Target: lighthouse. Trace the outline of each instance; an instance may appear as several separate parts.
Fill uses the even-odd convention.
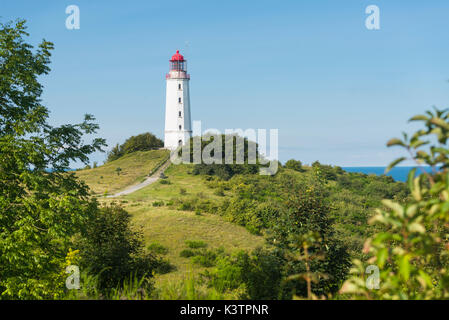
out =
[[[170,66],[169,74],[166,74],[166,99],[165,122],[165,128],[164,147],[168,149],[173,150],[180,146],[184,145],[190,138],[192,134],[191,123],[190,105],[189,84],[190,76],[187,72],[187,62],[178,50],[169,60]]]

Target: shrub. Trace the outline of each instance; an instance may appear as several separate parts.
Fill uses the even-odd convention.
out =
[[[194,256],[195,254],[192,250],[188,249],[185,249],[180,252],[180,257],[188,258]]]
[[[117,159],[127,154],[138,151],[145,151],[157,149],[163,146],[163,142],[151,133],[145,133],[139,135],[130,137],[121,145],[118,144],[109,152],[107,162],[112,161]]]
[[[188,247],[192,249],[204,248],[208,246],[207,245],[204,241],[198,240],[188,240],[184,242],[187,246]]]
[[[419,164],[425,164],[432,168],[431,172],[423,171],[416,176],[417,172],[416,168],[409,172],[407,183],[412,196],[403,203],[387,199],[383,201],[383,207],[377,209],[377,214],[369,221],[383,228],[364,243],[364,253],[369,256],[367,261],[355,260],[353,276],[344,283],[341,292],[357,298],[368,299],[449,299],[449,275],[447,271],[449,264],[449,250],[447,238],[449,215],[449,169],[449,151],[448,147],[449,131],[449,110],[427,111],[425,115],[417,115],[409,120],[414,121],[421,121],[424,127],[410,136],[404,134],[403,139],[393,138],[386,145],[403,147],[410,158],[402,157],[389,164],[388,170],[405,160],[411,160]],[[378,267],[378,281],[368,278],[368,273]]]
[[[284,167],[290,169],[301,172],[302,170],[303,172],[302,165],[301,161],[292,159],[290,160],[289,160],[285,163]]]
[[[221,196],[221,197],[225,195],[224,192],[224,188],[222,187],[217,188],[214,192],[214,195]]]
[[[144,276],[151,277],[151,272],[159,265],[159,261],[152,255],[143,253],[143,241],[142,234],[131,230],[130,221],[131,216],[123,209],[118,206],[114,205],[109,207],[104,207],[95,218],[87,227],[85,236],[77,240],[76,244],[80,251],[81,260],[79,268],[87,270],[92,274],[98,275],[98,281],[99,289],[103,291],[113,288],[119,285],[132,274],[140,278]]]
[[[258,248],[251,255],[241,250],[231,255],[224,255],[218,258],[216,262],[216,268],[210,272],[206,272],[205,275],[209,280],[208,285],[214,288],[220,293],[224,293],[231,290],[237,290],[240,294],[239,299],[245,298],[255,300],[269,300],[278,298],[280,286],[282,279],[282,260],[276,253]]]
[[[223,255],[225,251],[221,248],[218,249],[214,250],[202,250],[196,253],[195,256],[191,257],[192,263],[197,264],[203,267],[211,267],[215,265],[216,263],[217,258]]]
[[[151,252],[155,254],[159,254],[164,255],[168,253],[168,249],[159,243],[158,242],[154,242],[149,245],[148,245],[147,249]]]
[[[164,201],[160,200],[162,201],[154,201],[152,204],[152,206],[157,207],[164,206]]]

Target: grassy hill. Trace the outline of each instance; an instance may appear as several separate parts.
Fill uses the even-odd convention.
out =
[[[265,229],[276,230],[277,225],[282,225],[277,212],[284,200],[297,195],[301,196],[323,184],[322,189],[316,196],[320,202],[329,204],[329,218],[334,221],[335,237],[345,245],[352,257],[360,257],[361,248],[365,239],[374,230],[366,225],[376,206],[380,206],[381,199],[399,196],[405,198],[404,184],[392,181],[387,177],[368,176],[361,174],[347,173],[337,167],[320,165],[316,168],[305,167],[299,172],[283,168],[277,176],[237,175],[227,181],[203,174],[192,174],[195,168],[191,165],[172,165],[164,172],[168,179],[161,179],[130,194],[113,198],[99,198],[103,204],[117,202],[131,214],[134,227],[141,230],[145,240],[146,247],[151,251],[157,249],[157,254],[163,256],[174,268],[169,272],[160,272],[155,276],[156,287],[165,293],[173,292],[173,296],[163,298],[175,298],[181,284],[192,276],[197,277],[205,271],[214,271],[214,267],[209,267],[196,263],[192,257],[185,257],[182,252],[189,249],[187,241],[198,241],[204,245],[203,252],[216,250],[221,247],[228,253],[243,250],[250,253],[259,247],[267,247]],[[98,168],[79,172],[80,176],[99,193],[103,184],[97,181],[109,181],[108,188],[114,185],[116,190],[125,188],[142,178],[168,156],[167,151],[151,151],[131,154]],[[123,174],[117,176],[115,169],[119,165],[123,170]],[[302,188],[301,190],[289,189],[289,185]],[[309,198],[304,198],[306,205]]]
[[[169,184],[164,184],[160,180],[131,194],[115,198],[100,198],[101,203],[105,204],[114,202],[118,202],[131,214],[134,228],[142,230],[147,247],[155,246],[163,247],[166,252],[164,256],[174,268],[170,273],[156,275],[156,287],[170,286],[180,282],[192,275],[197,275],[207,269],[192,263],[190,258],[185,258],[180,256],[181,251],[187,249],[186,241],[200,241],[205,243],[207,251],[223,247],[227,253],[231,253],[237,250],[246,250],[251,251],[258,247],[264,246],[265,242],[263,237],[251,234],[243,227],[227,221],[220,216],[203,212],[195,212],[180,210],[168,204],[174,199],[187,198],[193,196],[212,200],[220,198],[213,193],[213,189],[207,187],[203,176],[188,174],[192,166],[184,165],[172,165],[164,172],[168,177]],[[77,173],[98,195],[107,190],[111,192],[120,190],[139,181],[168,155],[168,151],[158,150],[145,152],[136,152],[97,168],[79,171]],[[115,171],[116,167],[121,167],[123,171],[119,177]]]
[[[139,151],[124,156],[117,160],[109,162],[96,168],[81,170],[76,172],[76,175],[82,180],[86,182],[95,194],[102,194],[106,193],[110,194],[121,190],[126,187],[140,182],[154,170],[160,163],[165,161],[169,156],[169,150],[153,150],[151,151]],[[116,171],[117,167],[122,169],[119,176]]]

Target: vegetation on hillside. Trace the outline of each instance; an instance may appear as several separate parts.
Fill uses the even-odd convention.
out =
[[[424,126],[412,135],[390,140],[387,145],[404,147],[412,161],[433,167],[431,172],[411,170],[406,184],[394,181],[391,177],[348,173],[339,168],[314,162],[310,167],[291,159],[273,176],[258,175],[261,162],[249,163],[249,140],[243,140],[243,165],[233,156],[232,163],[202,163],[172,166],[161,181],[120,199],[120,203],[103,198],[101,206],[90,190],[106,193],[103,184],[112,190],[131,184],[149,174],[169,157],[167,151],[155,150],[162,142],[150,134],[133,137],[114,149],[107,164],[90,170],[67,172],[70,161],[88,162],[89,155],[105,146],[104,139],[96,138],[89,144],[83,144],[83,136],[95,134],[98,128],[93,116],[86,115],[83,122],[55,127],[48,124],[48,111],[41,103],[42,87],[37,78],[48,73],[52,43],[43,41],[35,51],[24,39],[27,35],[24,21],[0,25],[0,298],[5,299],[229,299],[329,299],[449,299],[449,278],[447,270],[449,261],[449,148],[449,110],[436,110],[411,118]],[[81,267],[81,286],[79,290],[68,290],[66,267]],[[235,137],[219,136],[201,145],[201,150],[211,150],[209,144]],[[211,155],[226,158],[227,151],[222,143]],[[391,168],[408,158],[404,157],[392,162]],[[190,267],[190,277],[180,280],[179,275],[185,276]]]
[[[86,115],[83,123],[63,125],[59,127],[50,126],[48,122],[48,109],[41,104],[42,87],[37,78],[48,73],[53,44],[44,40],[35,52],[23,39],[27,35],[24,21],[0,25],[0,295],[2,299],[58,299],[66,297],[68,293],[65,283],[67,277],[66,270],[77,258],[75,238],[83,240],[87,248],[93,239],[89,227],[96,226],[94,233],[101,235],[111,230],[126,232],[129,220],[101,220],[109,209],[100,209],[95,199],[90,197],[87,185],[79,180],[73,172],[67,172],[70,161],[78,160],[87,163],[89,154],[102,150],[106,142],[100,138],[94,138],[91,144],[83,144],[82,139],[85,134],[95,134],[98,126],[91,115]],[[86,269],[84,274],[88,275],[89,270],[97,270],[112,266],[100,256],[101,251],[84,251],[79,259]],[[139,254],[133,250],[127,250],[127,246],[135,247],[136,237],[124,237],[118,250],[112,250],[112,257],[120,256],[121,261],[129,261],[129,256]],[[117,289],[121,287],[129,275],[122,272],[110,279]],[[98,239],[95,245],[100,247],[111,242],[107,239]],[[151,268],[147,268],[146,280],[152,277]],[[131,266],[125,271],[132,272],[138,270]],[[98,273],[89,275],[98,278]]]
[[[114,146],[112,150],[108,153],[107,162],[113,161],[118,159],[123,156],[137,151],[146,151],[158,149],[163,147],[163,141],[161,140],[151,133],[147,132],[139,135],[128,138],[123,144]]]
[[[128,154],[116,160],[105,163],[107,164],[90,169],[79,170],[75,172],[76,176],[89,185],[92,192],[97,195],[112,194],[125,188],[133,184],[141,182],[144,178],[154,173],[155,169],[157,168],[169,158],[169,150],[153,150],[151,151],[139,151]]]

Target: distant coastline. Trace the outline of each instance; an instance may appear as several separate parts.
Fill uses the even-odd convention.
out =
[[[342,169],[348,172],[359,173],[370,174],[381,175],[385,174],[386,167],[342,167]],[[391,170],[386,176],[391,176],[394,180],[399,181],[405,182],[409,173],[411,169],[416,168],[411,166],[412,167],[396,167]],[[431,167],[420,167],[427,171],[431,171]],[[417,174],[420,170],[419,168]]]

